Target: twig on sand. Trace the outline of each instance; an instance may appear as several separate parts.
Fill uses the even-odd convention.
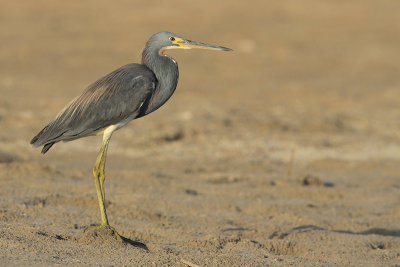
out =
[[[180,262],[188,266],[189,267],[200,267],[200,266],[189,261],[183,259],[179,260],[182,261]]]

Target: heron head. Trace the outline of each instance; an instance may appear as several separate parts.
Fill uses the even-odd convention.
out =
[[[158,48],[159,54],[163,54],[164,50],[173,49],[191,49],[195,48],[199,49],[216,50],[227,51],[231,51],[231,49],[225,47],[196,42],[186,39],[175,34],[170,32],[163,31],[155,34],[151,37],[146,46],[146,47],[151,46],[155,46]]]

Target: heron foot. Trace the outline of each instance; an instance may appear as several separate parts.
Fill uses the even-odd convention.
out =
[[[117,240],[123,243],[124,241],[123,239],[115,229],[116,228],[109,226],[111,225],[91,225],[87,227],[86,227],[84,231],[85,232],[95,229],[99,229],[103,228],[107,230],[111,231],[111,234],[116,237]]]

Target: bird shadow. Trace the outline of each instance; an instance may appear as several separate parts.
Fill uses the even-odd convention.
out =
[[[302,225],[292,228],[290,231],[280,234],[278,238],[282,239],[294,232],[301,233],[313,231],[324,231],[328,232],[339,233],[355,235],[374,235],[387,236],[400,237],[400,229],[393,229],[375,228],[371,228],[364,231],[355,232],[355,231],[336,229],[330,230],[332,229],[328,229],[314,225]],[[276,237],[276,233],[275,235],[271,235],[270,238]]]
[[[148,252],[149,250],[146,244],[138,241],[133,240],[127,237],[120,235],[113,227],[109,226],[103,226],[92,224],[84,229],[83,235],[79,240],[84,243],[99,243],[104,244],[109,243],[109,244],[113,243],[115,245],[118,243],[125,245],[129,245],[138,248],[143,249]]]
[[[146,244],[142,243],[138,241],[135,241],[129,238],[122,236],[120,236],[124,243],[128,244],[134,247],[143,249],[148,252],[149,250]]]

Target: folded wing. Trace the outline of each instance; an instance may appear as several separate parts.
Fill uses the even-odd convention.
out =
[[[30,141],[35,147],[44,146],[41,153],[46,153],[54,143],[61,141],[69,141],[95,134],[109,126],[119,124],[123,126],[138,115],[141,109],[146,107],[156,87],[157,81],[152,71],[143,65],[137,64],[129,64],[114,71],[100,79],[88,87],[80,96],[75,99],[57,115],[55,119],[51,122]]]

